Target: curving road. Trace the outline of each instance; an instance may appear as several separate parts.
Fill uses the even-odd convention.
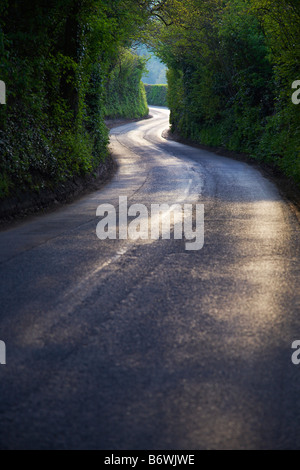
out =
[[[300,368],[291,363],[291,343],[300,337],[299,261],[300,257],[299,223],[295,215],[281,198],[275,186],[254,169],[246,164],[163,139],[161,135],[168,126],[168,110],[161,108],[151,108],[152,119],[127,125],[111,130],[111,149],[119,164],[117,175],[105,188],[55,212],[0,233],[0,339],[6,342],[8,365],[0,367],[0,449],[157,449],[300,449]],[[117,205],[119,196],[127,196],[129,203],[200,203],[205,205],[205,245],[201,251],[185,251],[185,240],[99,240],[96,235],[98,205],[107,203]]]

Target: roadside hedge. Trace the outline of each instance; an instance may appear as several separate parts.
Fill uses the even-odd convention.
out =
[[[300,185],[300,105],[292,102],[292,84],[300,81],[300,5],[298,0],[230,0],[225,2],[214,0],[187,0],[184,5],[180,2],[169,7],[168,27],[161,28],[160,34],[153,35],[153,43],[157,53],[168,67],[168,103],[171,113],[171,130],[186,138],[205,145],[225,148],[231,151],[244,153],[279,170]]]

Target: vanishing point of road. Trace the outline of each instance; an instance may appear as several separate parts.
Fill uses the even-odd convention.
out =
[[[300,300],[299,277],[300,243],[299,224],[296,214],[281,197],[276,187],[254,168],[244,163],[164,139],[161,134],[168,128],[169,110],[162,108],[151,108],[152,119],[126,125],[111,130],[111,150],[118,163],[118,172],[104,188],[56,211],[27,221],[0,233],[0,339],[6,342],[8,364],[0,367],[0,449],[109,449],[113,450],[208,449],[300,449],[300,368],[291,363],[291,343],[300,338]],[[117,205],[119,196],[128,196],[128,203],[199,203],[205,205],[205,244],[201,251],[185,251],[185,240],[99,240],[96,235],[96,208],[103,203]]]

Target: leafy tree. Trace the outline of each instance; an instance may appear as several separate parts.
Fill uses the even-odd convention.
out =
[[[167,0],[159,14],[164,18],[160,24],[154,18],[146,38],[152,48],[168,66],[169,100],[172,129],[187,137],[208,145],[223,146],[233,150],[246,152],[257,158],[273,163],[300,182],[299,129],[299,108],[291,103],[291,84],[300,77],[299,63],[300,53],[300,5],[298,0]]]
[[[0,0],[0,79],[5,81],[7,86],[7,106],[0,106],[0,198],[20,192],[51,188],[61,181],[95,170],[107,155],[108,132],[104,123],[108,82],[125,47],[129,47],[140,33],[153,8],[158,8],[160,3],[145,0],[67,0]],[[140,75],[140,65],[136,62],[138,78]],[[144,99],[139,85],[140,99]]]

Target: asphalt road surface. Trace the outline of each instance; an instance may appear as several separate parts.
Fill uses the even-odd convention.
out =
[[[169,112],[163,108],[151,108],[153,119],[122,126],[111,131],[111,148],[119,163],[118,173],[103,189],[48,215],[36,218],[0,233],[0,339],[6,343],[8,364],[0,366],[0,449],[109,449],[113,450],[282,449],[300,449],[300,367],[292,364],[292,341],[300,339],[299,267],[300,251],[299,223],[295,214],[280,196],[276,187],[252,167],[246,164],[163,139],[161,135],[168,126]],[[199,203],[205,205],[205,245],[200,251],[186,251],[185,240],[99,240],[96,235],[98,205],[107,203],[117,206],[119,196],[128,196],[128,203]]]

